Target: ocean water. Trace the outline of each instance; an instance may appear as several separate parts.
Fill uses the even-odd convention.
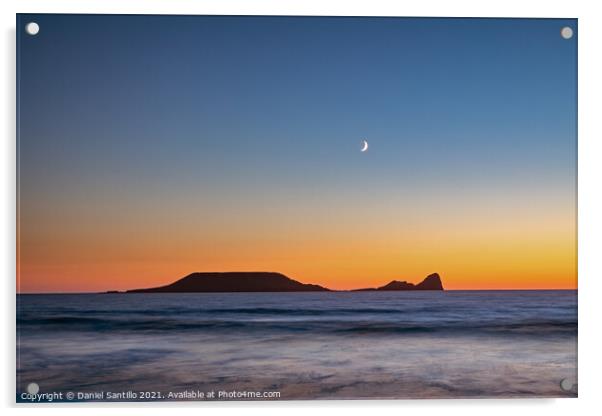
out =
[[[440,398],[513,397],[575,397],[577,393],[577,291],[449,291],[441,292],[238,293],[200,294],[121,294],[17,295],[17,401],[29,401],[32,397],[23,395],[30,383],[37,383],[40,393],[74,392],[76,400],[115,400],[242,399],[251,400]],[[123,395],[106,397],[115,391]],[[96,398],[81,393],[97,393]]]

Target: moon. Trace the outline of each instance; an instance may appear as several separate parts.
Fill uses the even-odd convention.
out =
[[[367,141],[365,140],[363,140],[363,144],[362,147],[361,152],[363,152],[367,151],[369,146]]]

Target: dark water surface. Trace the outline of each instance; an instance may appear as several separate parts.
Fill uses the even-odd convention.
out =
[[[576,397],[576,385],[568,390],[560,388],[577,382],[577,291],[446,291],[438,292],[246,293],[17,295],[17,401],[33,381],[40,386],[40,392],[95,392],[146,391],[161,392],[161,399],[168,399],[167,392],[202,391],[278,391],[281,399],[314,399],[509,397]]]

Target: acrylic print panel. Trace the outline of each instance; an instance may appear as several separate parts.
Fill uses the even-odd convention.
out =
[[[18,150],[17,402],[572,397],[577,397],[576,108],[577,21],[573,19],[531,19],[70,15],[23,14],[17,16]]]

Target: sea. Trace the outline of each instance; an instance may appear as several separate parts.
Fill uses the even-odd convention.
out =
[[[497,398],[577,397],[577,290],[557,291],[429,291],[268,293],[195,293],[85,294],[17,295],[17,402],[74,401],[252,400]]]

